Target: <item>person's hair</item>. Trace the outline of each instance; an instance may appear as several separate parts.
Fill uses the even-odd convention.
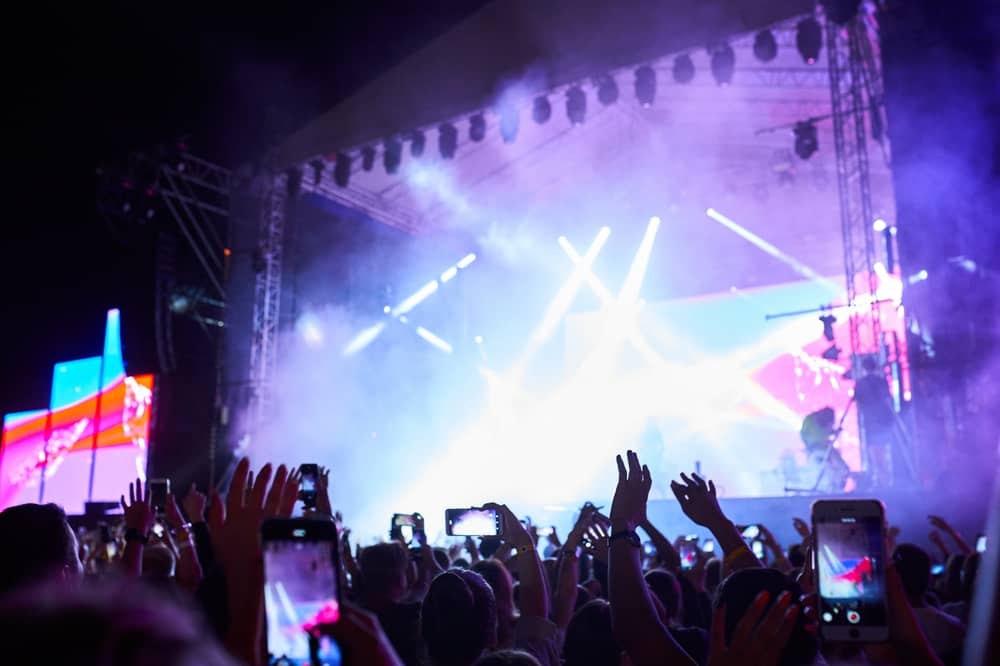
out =
[[[699,602],[699,594],[693,583],[685,576],[676,577],[681,595],[681,600],[678,620],[683,627],[698,627],[708,629],[710,619],[705,608]]]
[[[143,549],[142,558],[142,578],[158,583],[163,583],[173,578],[175,571],[175,558],[173,553],[164,543],[149,545]]]
[[[533,656],[526,652],[519,650],[509,650],[505,649],[492,652],[482,656],[474,663],[474,666],[541,666],[540,662]]]
[[[0,565],[0,597],[20,586],[36,582],[54,575],[67,566],[77,566],[79,562],[75,547],[75,539],[71,536],[65,513],[61,507],[51,503],[42,505],[29,503],[10,507],[0,512]]]
[[[465,569],[469,569],[471,565],[467,559],[459,557],[451,562],[451,568]]]
[[[961,575],[966,557],[961,553],[950,554],[946,561],[940,593],[944,602],[952,602],[960,600],[962,593]]]
[[[236,666],[234,662],[216,642],[211,631],[202,625],[198,615],[181,608],[167,598],[154,593],[152,589],[136,582],[123,580],[101,580],[100,585],[83,585],[71,588],[53,583],[27,588],[6,598],[0,605],[0,640],[4,646],[6,663],[29,663],[28,655],[30,650],[31,661],[50,662],[61,652],[72,655],[71,664],[114,664],[118,666]],[[12,653],[25,655],[24,659],[12,658]]]
[[[805,552],[801,544],[794,544],[788,548],[787,559],[793,568],[801,568],[805,563]]]
[[[361,588],[364,594],[385,597],[403,593],[406,589],[401,589],[409,562],[409,553],[403,545],[396,541],[391,541],[366,547],[362,550],[359,562],[359,567],[361,571]]]
[[[501,561],[492,558],[484,560],[480,560],[472,565],[471,570],[481,575],[493,591],[497,616],[497,645],[503,647],[513,645],[513,622],[515,614],[513,591],[513,582],[510,572]]]
[[[574,613],[567,628],[564,646],[564,666],[618,666],[621,654],[621,649],[614,637],[612,629],[610,604],[602,599],[592,599]]]
[[[722,567],[722,560],[718,558],[712,558],[705,564],[705,589],[710,593],[714,593],[721,581]]]
[[[451,570],[440,574],[434,579],[423,602],[421,614],[421,631],[431,662],[437,666],[466,666],[473,663],[485,650],[496,643],[497,615],[493,591],[483,577],[474,571],[462,570]]]
[[[645,580],[649,588],[662,604],[668,622],[677,620],[681,606],[681,589],[676,577],[671,572],[660,569],[650,570],[645,575]]]
[[[906,592],[909,597],[922,597],[927,591],[929,586],[931,565],[929,556],[922,548],[910,543],[905,543],[895,546],[892,556]]]
[[[585,604],[594,599],[594,596],[591,591],[582,585],[578,584],[577,587],[577,596],[574,608],[574,612],[580,609]]]
[[[440,548],[433,548],[432,551],[435,560],[442,570],[446,570],[450,568],[451,562],[446,549]]]
[[[714,609],[725,604],[726,610],[726,617],[725,633],[727,644],[731,639],[736,626],[761,591],[767,590],[770,596],[768,609],[783,591],[788,591],[792,596],[792,604],[800,604],[801,588],[779,571],[766,568],[748,568],[735,571],[720,583],[714,601]],[[779,660],[779,664],[788,666],[814,663],[818,649],[816,638],[806,627],[806,618],[801,611],[796,620],[796,624]]]
[[[981,553],[975,552],[970,555],[966,558],[962,568],[961,577],[961,600],[971,603],[979,567],[982,559]]]

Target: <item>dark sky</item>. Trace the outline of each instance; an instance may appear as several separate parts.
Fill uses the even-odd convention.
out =
[[[46,406],[52,363],[99,353],[104,311],[113,305],[122,307],[127,359],[136,371],[154,370],[151,250],[142,237],[122,243],[95,212],[95,169],[99,164],[121,162],[128,153],[187,132],[192,152],[230,167],[242,162],[331,106],[484,4],[483,0],[413,3],[374,0],[350,2],[243,3],[111,2],[67,10],[58,5],[35,6],[8,24],[4,47],[6,105],[13,108],[13,120],[6,123],[6,169],[0,323],[0,413]]]

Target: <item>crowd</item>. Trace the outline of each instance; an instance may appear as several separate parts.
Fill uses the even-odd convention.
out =
[[[633,452],[617,459],[618,481],[609,513],[585,503],[564,540],[552,529],[542,536],[502,504],[487,504],[501,515],[503,536],[455,542],[450,548],[434,548],[419,539],[408,545],[395,540],[352,549],[349,530],[330,504],[325,473],[319,479],[315,507],[307,511],[309,519],[335,521],[339,537],[341,605],[339,619],[311,630],[337,642],[348,665],[502,666],[602,666],[672,664],[961,664],[974,594],[993,594],[976,586],[981,557],[943,518],[931,516],[936,554],[899,540],[898,530],[887,533],[885,579],[890,640],[879,644],[829,643],[818,631],[816,578],[809,523],[796,518],[795,528],[802,540],[783,548],[763,525],[759,530],[764,549],[756,554],[720,507],[713,483],[691,474],[670,485],[686,517],[713,533],[715,552],[696,551],[683,565],[679,542],[672,543],[646,517],[652,475]],[[30,504],[11,507],[0,513],[0,632],[6,663],[196,666],[268,665],[261,525],[267,517],[289,517],[296,511],[300,479],[295,469],[266,465],[255,474],[245,459],[237,467],[226,496],[202,494],[193,485],[179,502],[169,495],[159,516],[140,480],[130,484],[120,524],[75,532],[58,506]],[[931,575],[937,559],[944,570]]]

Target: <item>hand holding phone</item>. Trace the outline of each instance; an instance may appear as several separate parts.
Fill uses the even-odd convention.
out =
[[[170,493],[170,480],[165,478],[155,478],[148,480],[147,484],[150,495],[150,499],[151,505],[156,514],[163,515],[167,502],[167,497]]]
[[[303,503],[305,509],[316,509],[317,485],[319,474],[319,468],[318,464],[312,463],[307,463],[299,466],[300,480],[299,498]]]
[[[503,533],[501,516],[495,509],[491,509],[472,507],[473,508],[446,509],[445,516],[446,533],[450,536],[499,536]]]
[[[393,515],[391,519],[389,536],[391,540],[400,541],[405,545],[410,545],[414,543],[420,544],[426,542],[423,516],[419,513],[415,512],[411,514],[404,514],[398,513]]]

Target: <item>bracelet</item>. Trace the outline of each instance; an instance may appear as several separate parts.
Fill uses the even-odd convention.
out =
[[[637,533],[633,530],[623,530],[612,534],[608,538],[608,547],[617,540],[624,540],[632,546],[637,548],[641,547],[641,540]]]
[[[192,523],[185,523],[169,531],[171,535],[176,538],[179,534],[179,533],[183,533],[186,537],[186,538],[190,538],[192,533]]]
[[[126,530],[124,536],[125,543],[136,542],[146,546],[149,542],[148,535],[141,534],[138,529],[131,527]]]
[[[730,553],[725,556],[724,563],[724,567],[729,567],[733,561],[741,556],[745,553],[752,554],[746,544],[742,544]]]

